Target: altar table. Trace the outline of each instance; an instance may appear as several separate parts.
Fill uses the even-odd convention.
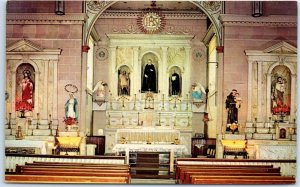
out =
[[[41,154],[47,154],[47,141],[41,141],[25,140],[5,140],[5,147],[16,147],[33,148],[37,148],[39,149]]]

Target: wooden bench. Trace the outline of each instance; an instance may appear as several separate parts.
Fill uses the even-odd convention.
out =
[[[280,176],[280,173],[274,173],[256,172],[252,173],[240,172],[225,172],[227,173],[221,172],[214,172],[208,173],[204,171],[201,172],[197,171],[188,171],[184,173],[183,180],[180,180],[179,184],[191,184],[191,177],[194,176],[203,176],[207,177],[214,176]]]
[[[10,175],[5,175],[5,181],[8,183],[99,183],[112,184],[116,184],[120,183],[125,184],[127,183],[127,177],[117,176],[119,177],[110,177],[102,176],[104,177],[84,176],[64,176],[44,175],[34,175],[12,174],[8,174]]]
[[[280,175],[280,168],[230,168],[230,167],[228,168],[189,168],[182,168],[182,169],[179,175],[179,183],[182,183],[185,179],[185,173],[188,172],[194,171],[195,172],[204,172],[205,174],[212,175],[215,173],[227,173],[229,172],[233,174],[234,173],[278,173],[276,174]]]
[[[114,180],[110,183],[120,183],[120,177],[125,178],[125,183],[129,184],[131,179],[130,168],[128,164],[106,164],[72,163],[61,163],[39,162],[33,163],[25,163],[25,165],[16,165],[16,171],[17,175],[24,176],[22,175],[39,176],[49,176],[53,176],[62,177],[60,182],[64,179],[68,178],[72,176],[82,177],[83,182],[87,179],[84,177],[99,177],[102,179],[92,179],[96,184],[97,182],[102,183],[108,183],[110,182],[105,180],[111,177],[114,177],[110,179],[118,178],[117,182]],[[22,182],[23,180],[22,176],[17,178],[14,178],[14,180],[18,180],[19,178]],[[34,183],[35,176],[30,178],[34,181],[29,181]],[[42,180],[43,183],[47,183],[47,181]],[[106,178],[104,179],[101,178]]]
[[[238,179],[232,178],[219,178],[221,179],[215,178],[207,178],[209,179],[201,178],[197,178],[193,179],[192,184],[237,184],[235,185],[247,184],[251,185],[252,184],[295,184],[295,179],[287,179],[281,178],[283,179],[276,179],[278,178],[273,179],[257,178],[257,176],[253,176],[252,178],[236,178]]]
[[[201,171],[213,169],[226,169],[224,170],[233,169],[252,169],[250,168],[254,169],[259,168],[257,169],[266,168],[273,168],[273,165],[256,165],[258,166],[250,165],[251,166],[243,165],[177,165],[176,169],[175,178],[177,183],[179,183],[179,179],[183,179],[183,175],[182,170],[198,170],[200,169]],[[227,173],[226,171],[225,173]]]

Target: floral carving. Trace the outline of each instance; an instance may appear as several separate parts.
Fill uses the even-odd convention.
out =
[[[219,10],[220,6],[221,8],[221,2],[219,1],[204,1],[203,3],[203,7],[207,9],[212,11],[216,11]]]
[[[112,2],[108,1],[103,1],[97,0],[99,1],[91,1],[87,2],[87,5],[89,9],[95,11],[99,11],[101,10],[109,4]]]

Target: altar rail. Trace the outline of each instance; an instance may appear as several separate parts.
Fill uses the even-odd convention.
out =
[[[265,160],[245,159],[246,160],[240,159],[219,159],[191,158],[177,158],[176,161],[176,165],[184,164],[203,165],[254,165],[273,165],[275,169],[276,168],[280,167],[282,171],[280,171],[282,176],[296,176],[296,160]]]
[[[125,164],[125,156],[75,156],[55,155],[30,155],[10,154],[6,154],[5,157],[5,167],[7,172],[15,172],[16,167],[17,163],[19,165],[25,165],[26,161],[28,163],[33,163],[34,161],[43,162],[64,162],[79,163],[83,163],[104,164]]]

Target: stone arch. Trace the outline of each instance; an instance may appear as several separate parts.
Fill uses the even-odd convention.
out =
[[[218,1],[189,1],[192,3],[205,13],[211,21],[214,26],[215,30],[214,30],[216,34],[218,39],[217,40],[218,45],[222,45],[223,42],[222,37],[223,39],[222,32],[223,34],[222,27],[220,20],[218,19],[220,14],[224,13],[224,3],[226,2]],[[95,1],[89,0],[85,2],[86,8],[86,14],[88,15],[88,19],[87,19],[84,31],[84,39],[83,43],[84,45],[88,45],[88,39],[92,31],[92,29],[97,20],[104,11],[112,5],[118,2],[119,2],[119,0],[113,1],[100,1],[102,0]]]

